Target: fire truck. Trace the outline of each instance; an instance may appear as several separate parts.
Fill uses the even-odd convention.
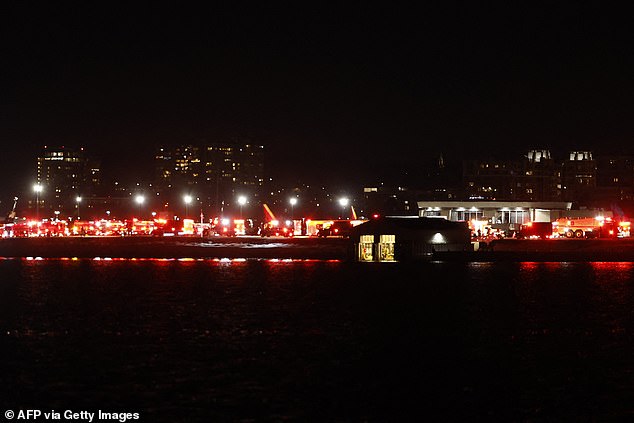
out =
[[[610,237],[616,237],[620,235],[622,231],[623,225],[609,217],[585,217],[583,218],[560,218],[553,222],[553,233],[561,237],[572,238],[587,238]]]

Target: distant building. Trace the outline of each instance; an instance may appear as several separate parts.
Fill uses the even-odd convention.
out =
[[[596,162],[593,158],[592,152],[586,151],[572,151],[569,155],[568,159],[563,161],[561,174],[562,194],[563,201],[571,201],[585,203],[592,200],[594,195],[597,184],[597,167]]]
[[[518,163],[514,161],[490,159],[472,159],[463,161],[463,171],[464,199],[481,200],[514,199],[517,191],[516,182],[516,176],[520,171],[520,167]],[[431,200],[437,200],[434,198],[424,198]]]
[[[512,201],[418,201],[419,216],[442,218],[452,221],[473,222],[486,222],[494,229],[509,233],[519,230],[520,225],[530,222],[548,222],[569,215],[572,206],[572,202],[534,202]]]
[[[99,161],[86,155],[83,148],[77,149],[65,147],[52,148],[45,146],[37,159],[37,181],[42,187],[42,192],[38,197],[40,202],[39,207],[41,217],[52,217],[57,210],[61,217],[66,217],[76,215],[77,203],[77,197],[91,197],[101,184],[101,171]],[[31,209],[35,208],[36,204],[32,203]]]
[[[611,155],[596,157],[597,168],[596,172],[596,201],[610,204],[610,203],[627,201],[631,202],[634,198],[634,156],[625,155],[621,156]]]
[[[531,150],[520,160],[485,160],[477,159],[464,161],[463,178],[467,196],[463,199],[480,200],[526,201],[574,201],[582,204],[592,200],[597,186],[597,166],[591,151],[572,151],[566,160],[558,161],[553,158],[549,150]]]
[[[379,184],[376,186],[369,186],[363,187],[363,195],[359,204],[359,212],[365,216],[371,216],[375,214],[384,215],[416,215],[417,210],[416,205],[416,196],[419,191],[400,186],[399,187],[387,186],[383,184]]]
[[[258,188],[264,185],[264,146],[250,143],[228,142],[216,142],[212,143],[204,141],[195,145],[191,144],[172,147],[163,146],[158,148],[155,154],[155,185],[158,191],[163,193],[174,199],[186,192],[198,195],[204,205],[211,206],[218,212],[234,201],[234,197],[237,193],[254,195]]]
[[[560,182],[561,175],[558,163],[552,158],[549,150],[530,150],[521,162],[521,171],[516,173],[515,184],[515,191],[514,200],[523,201],[558,201],[561,199]]]

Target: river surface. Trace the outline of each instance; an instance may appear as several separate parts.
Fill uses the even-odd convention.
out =
[[[319,260],[129,260],[0,259],[0,411],[21,409],[138,412],[144,422],[287,421],[531,421],[631,421],[634,417],[634,263],[433,262],[413,263],[359,263]]]

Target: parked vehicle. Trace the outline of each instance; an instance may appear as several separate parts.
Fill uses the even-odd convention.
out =
[[[276,220],[271,220],[273,221],[263,223],[260,229],[260,237],[279,236],[290,237],[294,236],[294,229],[291,221],[289,221],[282,223]]]
[[[352,227],[352,222],[348,220],[340,220],[334,221],[328,225],[324,224],[319,230],[317,234],[320,237],[336,236],[343,237],[349,237],[351,233]]]
[[[530,222],[521,225],[517,235],[518,238],[522,239],[535,238],[539,238],[543,239],[552,237],[553,233],[553,222]]]

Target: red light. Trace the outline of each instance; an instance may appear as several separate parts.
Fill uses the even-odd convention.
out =
[[[379,218],[380,215],[378,214],[373,214],[373,218],[375,219]]]
[[[337,229],[335,229],[334,232],[337,233],[340,231]]]

